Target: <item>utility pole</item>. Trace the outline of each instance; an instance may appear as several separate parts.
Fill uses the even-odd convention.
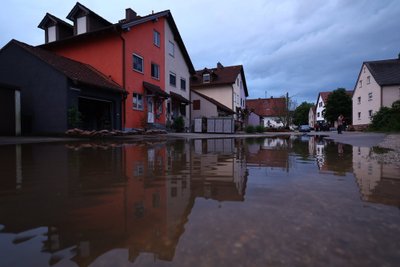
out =
[[[286,96],[286,127],[288,130],[289,126],[289,116],[290,118],[289,113],[289,94],[287,91]]]

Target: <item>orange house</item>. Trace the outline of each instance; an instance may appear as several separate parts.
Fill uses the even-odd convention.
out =
[[[123,104],[122,125],[125,130],[130,130],[136,128],[165,128],[168,110],[166,100],[172,97],[166,90],[167,85],[166,76],[166,68],[168,68],[166,61],[168,54],[166,47],[170,42],[166,41],[166,29],[170,30],[179,50],[183,56],[184,73],[179,76],[188,76],[195,71],[173,19],[170,11],[164,11],[140,17],[131,9],[127,8],[125,18],[114,24],[109,22],[81,4],[77,3],[66,18],[72,21],[72,25],[48,13],[44,17],[38,27],[45,31],[45,44],[40,46],[58,54],[87,64],[104,74],[124,88],[128,94]],[[190,101],[182,96],[182,101],[186,106]],[[183,62],[179,62],[176,66],[181,66]],[[177,69],[178,73],[183,71]]]

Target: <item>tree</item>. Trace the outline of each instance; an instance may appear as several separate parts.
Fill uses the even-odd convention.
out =
[[[352,100],[350,96],[349,96],[344,88],[338,88],[331,93],[328,97],[327,102],[325,106],[325,110],[324,117],[328,122],[332,123],[337,120],[338,116],[342,114],[344,117],[347,124],[351,124],[352,116]]]
[[[294,110],[293,119],[293,123],[296,125],[301,125],[308,124],[308,116],[310,108],[314,106],[314,104],[312,103],[303,102]]]

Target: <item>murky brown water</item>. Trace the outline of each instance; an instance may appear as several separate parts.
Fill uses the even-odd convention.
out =
[[[276,139],[219,139],[121,144],[104,143],[82,144],[37,144],[0,147],[0,266],[400,266],[400,173],[396,166],[384,165],[365,159],[371,149],[327,143],[320,139],[302,137],[296,140]]]

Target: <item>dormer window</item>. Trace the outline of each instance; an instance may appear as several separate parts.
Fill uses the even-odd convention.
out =
[[[85,16],[77,18],[77,34],[82,34],[87,32],[87,18],[88,17]]]
[[[47,33],[47,42],[52,42],[56,41],[57,37],[56,39],[56,26],[50,26],[49,28],[48,26]]]
[[[210,83],[210,74],[209,73],[205,73],[204,75],[203,73],[203,83]]]

